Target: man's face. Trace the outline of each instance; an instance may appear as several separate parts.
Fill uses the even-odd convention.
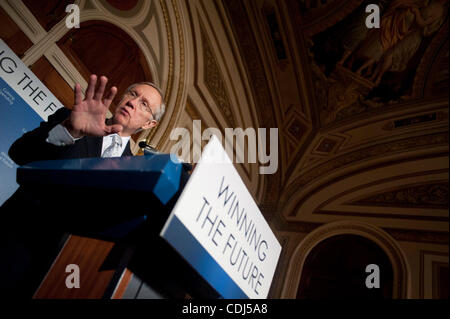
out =
[[[122,134],[131,135],[139,129],[148,129],[156,125],[157,123],[153,116],[161,105],[161,98],[157,90],[150,86],[144,84],[140,84],[133,87],[127,92],[124,95],[122,99],[117,106],[113,118],[113,123],[122,125],[123,127]]]

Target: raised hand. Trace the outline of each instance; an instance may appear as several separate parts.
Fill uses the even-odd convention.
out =
[[[105,120],[108,109],[117,92],[117,88],[113,86],[107,96],[103,98],[104,91],[108,80],[105,76],[100,76],[100,84],[96,91],[97,76],[93,74],[90,77],[84,100],[82,98],[81,86],[77,83],[74,90],[75,96],[75,102],[70,117],[62,123],[73,137],[76,138],[82,137],[87,135],[96,136],[103,136],[114,133],[118,133],[122,131],[123,127],[117,124],[113,125],[106,125]]]

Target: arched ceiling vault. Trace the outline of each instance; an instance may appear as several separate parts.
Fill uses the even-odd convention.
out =
[[[157,128],[139,136],[166,153],[176,143],[169,138],[173,128],[185,128],[192,138],[194,120],[201,120],[201,129],[218,128],[223,135],[225,128],[278,128],[278,171],[270,175],[259,175],[259,163],[237,163],[236,168],[265,215],[275,228],[281,231],[308,232],[324,223],[341,219],[363,219],[390,231],[397,238],[412,238],[448,242],[448,234],[443,227],[448,224],[448,34],[448,7],[427,30],[412,29],[411,36],[392,41],[397,55],[378,84],[371,74],[376,68],[358,73],[358,67],[377,50],[367,48],[368,31],[364,24],[366,1],[340,0],[315,1],[305,0],[213,0],[137,0],[126,4],[113,0],[79,0],[83,21],[102,20],[118,26],[132,38],[143,52],[153,79],[165,92],[167,113]],[[24,55],[23,60],[28,66],[44,55],[68,84],[85,81],[77,70],[51,42],[57,42],[66,32],[63,7],[58,4],[53,10],[58,18],[41,17],[45,23],[41,26],[27,8],[28,0],[19,1],[5,0],[1,5],[16,21],[33,45]],[[382,17],[389,12],[390,0],[373,0],[382,7]],[[196,141],[188,140],[191,150],[195,143],[205,145],[206,141]],[[438,0],[423,1],[424,9]],[[350,51],[349,58],[341,62],[347,47]]]
[[[435,238],[448,242],[448,199],[448,101],[448,19],[446,11],[427,37],[420,38],[413,55],[404,57],[405,69],[399,72],[391,68],[378,86],[365,74],[359,75],[347,62],[341,67],[338,62],[343,53],[338,49],[345,37],[344,30],[361,33],[361,43],[366,33],[361,24],[349,23],[361,20],[365,2],[341,0],[317,1],[237,1],[223,1],[240,47],[241,55],[251,73],[261,73],[260,82],[250,81],[255,95],[263,95],[268,87],[273,117],[274,123],[279,129],[280,159],[281,164],[277,176],[270,177],[279,182],[267,185],[263,200],[274,213],[274,225],[281,230],[309,231],[326,222],[343,219],[365,220],[388,229],[400,239],[416,234],[417,240]],[[248,49],[247,43],[253,43],[260,62],[256,66],[254,52]],[[383,13],[388,11],[390,2],[378,1]],[[256,99],[255,108],[260,109]]]

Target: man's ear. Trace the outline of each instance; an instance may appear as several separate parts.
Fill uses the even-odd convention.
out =
[[[148,121],[147,120],[146,124],[144,124],[141,128],[142,130],[146,130],[151,128],[157,125],[158,122],[155,120],[153,119]]]

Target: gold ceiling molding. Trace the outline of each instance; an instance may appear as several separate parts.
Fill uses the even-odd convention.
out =
[[[382,192],[348,203],[350,205],[367,205],[387,207],[423,207],[432,209],[449,208],[449,201],[448,197],[449,193],[448,180],[442,181],[423,183],[418,183],[411,185],[399,187],[392,190]]]
[[[388,168],[392,166],[418,160],[432,160],[436,158],[445,159],[446,153],[444,151],[438,154],[437,153],[414,156],[409,157],[376,164],[348,172],[335,177],[331,180],[319,181],[314,186],[310,186],[306,192],[294,194],[282,206],[287,216],[294,217],[299,217],[301,213],[301,208],[308,200],[312,195],[319,192],[333,184],[343,180],[351,178],[356,175],[363,173],[367,173],[373,170],[383,168]],[[359,216],[381,218],[391,217],[395,214],[386,215],[378,212],[372,213],[367,212],[363,213],[356,211],[351,212],[345,211],[323,210],[321,209],[343,195],[347,195],[353,191],[357,191],[362,188],[377,185],[379,181],[375,181],[361,186],[354,187],[352,190],[348,190],[336,195],[321,203],[312,210],[310,214],[324,214],[340,216]],[[429,174],[443,173],[448,172],[448,168],[443,170],[436,170],[426,171],[385,178],[380,182],[392,181],[401,178],[408,178],[420,176],[426,176]],[[396,218],[403,219],[407,218],[412,219],[419,219],[437,221],[448,221],[448,217],[432,216],[413,216],[396,214]],[[306,189],[308,187],[302,186]]]
[[[160,0],[160,4],[162,9],[165,26],[167,33],[168,52],[169,60],[169,70],[168,75],[167,86],[164,99],[166,103],[166,108],[168,107],[167,102],[168,104],[170,100],[172,95],[172,85],[174,57],[174,53],[172,29],[170,25],[170,21],[168,13],[167,5],[165,0]],[[151,141],[160,127],[159,122],[158,125],[149,131],[147,136],[145,140],[148,145],[152,145]],[[167,128],[171,128],[174,117],[172,112]],[[161,143],[163,139],[159,139],[158,144],[155,148],[158,150],[162,143]]]
[[[235,39],[232,33],[231,34],[227,28],[229,22],[226,18],[226,15],[224,15],[223,7],[221,7],[219,1],[215,1],[213,2],[217,12],[218,12],[221,23],[224,27],[225,33],[227,39],[230,44],[232,56],[235,61],[236,61],[237,67],[235,71],[237,72],[239,76],[247,85],[243,84],[245,97],[246,100],[249,101],[249,106],[251,106],[251,91],[247,89],[250,87],[250,83],[246,82],[245,70],[239,66],[242,66],[239,62],[243,60],[241,56],[234,45],[237,39]],[[258,123],[257,112],[254,108],[249,114],[251,119],[251,123],[253,123],[254,127],[259,127]],[[239,96],[235,89],[234,90],[235,86],[232,86],[234,94],[237,96]],[[245,118],[243,117],[241,108],[239,108],[240,116],[241,118]],[[210,25],[212,25],[211,21],[207,15],[206,17],[208,20]],[[204,0],[201,3],[205,9]],[[215,34],[215,30],[213,28],[212,32]],[[229,74],[231,72],[228,70]]]
[[[332,172],[351,164],[385,157],[387,155],[402,153],[414,149],[424,149],[441,145],[448,145],[448,132],[444,132],[440,133],[432,134],[416,137],[403,139],[395,141],[363,148],[356,151],[333,158],[328,161],[317,166],[312,167],[306,172],[301,175],[288,186],[284,189],[282,202],[288,199],[291,201],[297,192],[313,181],[323,176],[329,175]]]
[[[254,118],[255,111],[251,109],[248,110],[251,125],[247,125],[239,124],[238,118],[244,121],[245,117],[242,112],[244,110],[240,106],[240,95],[236,92],[237,82],[236,85],[232,79],[232,73],[237,73],[243,82],[241,87],[245,88],[244,82],[246,78],[243,75],[239,66],[239,59],[233,47],[233,41],[232,37],[226,29],[226,23],[224,20],[223,14],[217,2],[218,1],[213,1],[214,7],[219,17],[222,26],[231,51],[225,52],[221,44],[223,40],[219,34],[219,30],[214,27],[217,22],[212,20],[212,19],[208,14],[204,15],[205,23],[199,19],[200,27],[203,27],[203,31],[206,39],[212,39],[209,43],[210,49],[213,49],[212,42],[213,37],[218,49],[217,51],[212,50],[220,73],[225,85],[227,82],[224,75],[227,75],[230,80],[228,89],[224,86],[229,101],[229,105],[232,112],[231,112],[235,127],[239,126],[258,127]],[[236,64],[236,68],[230,68],[231,63],[228,63],[227,54],[225,53],[231,53],[231,55]],[[202,0],[198,2],[205,13],[208,12],[204,1],[210,2],[210,0]],[[220,72],[219,61],[218,56],[221,55],[223,63],[223,72]],[[211,36],[210,38],[205,28],[206,22],[210,25]],[[237,99],[234,109],[230,96],[235,96]],[[250,102],[247,90],[244,90],[246,101]]]
[[[191,98],[188,95],[186,102],[186,104],[185,109],[189,116],[192,120],[201,120],[203,124],[204,123],[207,123],[198,111],[198,110],[194,105]],[[207,128],[203,127],[202,128],[202,132],[201,132],[203,135],[203,130]]]
[[[409,129],[410,127],[425,126],[429,126],[431,122],[434,126],[435,123],[443,121],[448,119],[448,112],[438,111],[428,112],[424,114],[415,115],[411,114],[408,116],[404,116],[400,118],[392,120],[383,125],[382,129],[389,131],[403,129]]]
[[[270,220],[270,224],[272,228],[278,231],[297,233],[309,233],[325,223],[313,222],[295,221],[287,220],[280,209],[277,209],[278,213],[274,214]]]
[[[270,87],[264,70],[263,63],[249,19],[244,7],[244,3],[240,0],[223,0],[222,3],[229,21],[241,55],[243,59],[243,63],[245,67],[251,88],[260,127],[265,128],[278,127],[276,120],[276,115],[273,108],[273,102]],[[278,203],[281,184],[282,161],[279,161],[279,166],[276,174],[268,175],[263,176],[265,180],[264,184],[265,188],[263,192],[262,203]],[[285,143],[281,139],[280,144]]]
[[[163,0],[160,0],[160,2],[163,14],[167,35],[169,62],[169,68],[165,100],[169,104],[173,97],[175,84],[174,81],[179,78],[178,88],[175,100],[173,104],[174,105],[168,125],[164,127],[164,131],[156,146],[159,150],[168,139],[172,128],[175,127],[178,117],[184,106],[181,102],[182,95],[185,88],[185,81],[184,77],[185,71],[185,58],[184,35],[182,27],[178,5],[176,0],[171,1],[173,10],[174,10],[177,29],[179,56],[177,53],[177,58],[179,59],[180,67],[179,75],[174,77],[175,56],[174,39],[170,22],[170,17],[168,12],[167,1]],[[150,131],[146,138],[146,142],[149,144],[161,126],[158,126]]]
[[[204,83],[213,97],[219,109],[228,123],[229,127],[237,127],[231,108],[231,104],[229,95],[226,89],[224,79],[219,67],[217,60],[211,47],[211,45],[202,23],[200,21],[200,30],[203,47],[204,73]]]
[[[291,226],[287,226],[280,222],[282,229],[293,226],[289,231],[295,231],[298,221],[315,221],[319,223],[344,218],[370,221],[381,227],[408,228],[414,231],[422,228],[425,232],[415,238],[419,241],[426,241],[430,239],[421,235],[431,233],[441,232],[448,228],[448,208],[425,206],[415,203],[407,206],[385,205],[366,205],[348,204],[353,201],[368,197],[386,190],[398,189],[408,185],[422,185],[429,182],[436,184],[448,182],[448,170],[444,151],[438,160],[435,160],[436,154],[432,154],[427,157],[419,158],[410,158],[409,168],[400,175],[392,176],[392,171],[402,170],[403,161],[391,162],[387,165],[377,165],[373,167],[365,167],[356,172],[348,173],[326,181],[322,180],[308,190],[306,194],[298,194],[297,199],[291,201],[281,210],[287,223],[293,222]],[[442,194],[437,189],[437,201],[444,201]],[[431,171],[417,171],[421,166]],[[438,238],[442,241],[448,241],[448,232],[446,238]],[[436,166],[443,167],[443,169],[432,169]],[[414,232],[407,236],[413,238]],[[377,170],[376,175],[370,172]]]
[[[421,207],[421,203],[429,201],[424,207],[436,208],[434,209],[448,208],[448,199],[446,196],[449,188],[444,186],[448,183],[448,168],[442,169],[433,169],[382,178],[368,183],[361,184],[341,192],[331,197],[322,203],[316,210],[317,211],[322,209],[326,206],[340,198],[350,194],[356,194],[362,190],[375,186],[402,180],[404,181],[402,185],[391,187],[387,189],[384,186],[382,191],[372,192],[368,195],[367,193],[363,195],[357,195],[352,199],[344,202],[343,205],[369,205],[386,207]],[[412,184],[405,181],[407,179],[420,177],[427,181],[419,181]],[[429,198],[430,194],[425,193],[429,187],[435,190],[431,198]],[[424,198],[416,198],[420,195],[426,196]],[[435,207],[429,205],[434,202]],[[432,181],[432,176],[435,176]],[[445,201],[447,205],[445,208]],[[394,195],[399,194],[399,196]]]
[[[138,16],[140,16],[139,15],[147,0],[138,0],[136,4],[132,9],[128,10],[122,10],[118,9],[109,3],[105,0],[100,0],[101,5],[107,10],[116,16],[128,19],[134,18]],[[92,6],[92,4],[89,5]]]
[[[177,28],[179,51],[179,56],[180,70],[179,75],[174,79],[179,78],[178,89],[174,106],[174,111],[172,112],[172,116],[168,125],[158,143],[159,148],[169,137],[172,128],[174,127],[177,120],[177,116],[181,111],[183,109],[184,105],[181,100],[183,92],[185,89],[185,58],[184,35],[181,22],[179,10],[177,5],[176,0],[172,0],[172,4],[174,11]],[[171,62],[169,62],[169,80],[174,78],[173,70],[174,66],[173,57]],[[167,101],[169,101],[172,90],[168,90],[169,94]],[[161,4],[165,2],[165,0],[161,0]],[[166,10],[167,13],[167,7]]]
[[[162,63],[166,59],[162,53],[164,49],[162,43],[163,45],[163,40],[162,29],[159,17],[160,17],[157,7],[156,1],[151,1],[148,8],[143,8],[143,10],[147,9],[147,13],[144,17],[142,21],[137,24],[134,28],[140,35],[144,43],[145,51],[148,51],[149,55],[146,54],[146,58],[149,65],[151,65],[152,71],[152,81],[159,85],[161,89],[165,87],[162,82],[161,84],[161,79],[163,76],[162,72],[158,72],[161,68]],[[153,19],[155,23],[158,31],[159,31],[157,36],[158,40],[159,48],[159,57],[152,46],[148,37],[144,32],[144,31],[151,23]]]
[[[359,114],[353,115],[338,122],[332,123],[325,128],[322,128],[321,131],[326,132],[333,132],[336,134],[344,134],[348,137],[352,137],[345,133],[356,128],[361,128],[367,125],[380,122],[390,122],[393,124],[387,124],[380,129],[384,130],[389,130],[395,127],[394,121],[400,121],[423,115],[427,113],[430,114],[436,112],[436,121],[428,122],[437,127],[443,127],[443,124],[437,125],[433,124],[443,120],[448,121],[447,115],[448,105],[448,98],[442,97],[435,98],[417,99],[400,102],[396,104],[386,105],[381,108],[368,110]],[[407,126],[395,128],[396,131],[406,129]],[[427,124],[418,123],[415,120],[417,126]],[[392,135],[393,136],[399,135],[397,133]],[[444,112],[441,114],[438,112]]]
[[[326,224],[319,227],[307,235],[299,244],[292,255],[286,273],[284,285],[282,292],[281,298],[296,298],[298,288],[304,264],[309,254],[317,244],[328,238],[338,235],[357,235],[369,239],[379,246],[386,254],[391,262],[393,270],[393,290],[392,295],[394,299],[401,298],[409,298],[408,291],[410,272],[406,258],[403,252],[394,239],[385,231],[375,226],[360,222],[343,220]]]
[[[216,13],[214,8],[222,18],[223,14],[217,6],[208,8],[200,1],[186,7],[187,24],[192,29],[189,33],[192,52],[192,58],[190,68],[191,81],[185,109],[188,114],[200,114],[202,122],[202,131],[208,127],[217,128],[223,133],[226,127],[241,126],[236,124],[238,115],[243,119],[242,111],[243,107],[239,106],[247,106],[247,100],[240,103],[239,99],[249,96],[247,92],[242,97],[237,94],[235,87],[241,86],[245,89],[246,80],[241,71],[236,73],[241,76],[236,83],[226,83],[227,75],[233,76],[233,71],[240,70],[230,66],[234,63],[228,60],[230,56],[239,64],[238,56],[234,50],[232,34],[226,32],[226,21],[217,19],[211,20]],[[258,201],[262,182],[264,175],[257,174],[258,170],[256,164],[237,163],[237,167],[239,172],[244,179],[250,191]],[[238,98],[238,107],[234,107],[230,100],[233,95]],[[232,118],[225,116],[221,104],[227,108]],[[247,126],[256,128],[253,116],[249,117],[251,121]],[[215,77],[216,85],[211,88],[210,77]],[[205,49],[209,51],[209,63],[205,62],[207,58],[205,53]],[[226,103],[218,103],[221,99]],[[206,64],[210,64],[209,71]],[[243,109],[251,114],[250,110]],[[202,145],[207,142],[203,140]]]
[[[263,66],[263,62],[259,53],[252,29],[244,10],[242,1],[238,0],[230,0],[228,1],[223,1],[224,6],[228,15],[236,39],[247,70],[249,81],[252,85],[253,93],[260,125],[267,128],[273,127],[277,127],[274,111],[272,108],[272,98],[270,94],[270,90]]]
[[[428,243],[444,245],[449,245],[449,233],[440,231],[416,230],[392,228],[393,227],[382,227],[382,229],[388,233],[391,237],[398,241],[421,243]],[[270,222],[271,228],[278,232],[301,233],[306,234],[311,232],[326,223],[320,222],[291,221],[286,220],[282,213],[274,215]]]
[[[414,230],[397,229],[389,228],[382,228],[387,232],[395,239],[398,241],[417,242],[439,244],[448,246],[449,242],[449,233],[447,232],[432,231]]]

